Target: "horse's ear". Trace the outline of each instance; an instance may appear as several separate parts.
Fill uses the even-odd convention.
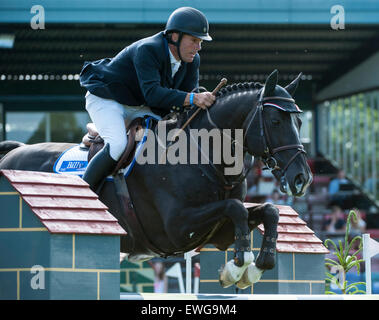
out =
[[[278,81],[278,71],[275,69],[268,77],[266,80],[264,89],[264,93],[263,96],[268,96],[272,94],[273,94],[274,91]]]
[[[298,84],[302,75],[302,72],[300,72],[300,74],[289,84],[285,87],[285,88],[290,95],[293,96],[298,86]]]

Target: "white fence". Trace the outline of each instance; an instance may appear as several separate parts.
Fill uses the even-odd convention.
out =
[[[372,199],[379,203],[379,194],[377,188],[379,181],[378,177],[379,169],[379,90],[375,90],[370,92],[362,93],[321,103],[317,106],[319,117],[318,125],[319,145],[320,150],[326,158],[340,168],[344,169],[346,175]]]

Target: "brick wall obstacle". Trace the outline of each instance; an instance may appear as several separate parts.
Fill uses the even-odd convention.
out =
[[[10,170],[0,170],[0,299],[14,300],[31,299],[120,299],[120,235],[126,234],[117,221],[107,210],[107,208],[89,188],[88,184],[78,177],[51,173]]]

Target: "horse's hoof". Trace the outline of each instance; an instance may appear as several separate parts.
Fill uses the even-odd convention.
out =
[[[241,278],[236,284],[236,286],[240,289],[245,289],[255,283],[259,281],[264,271],[265,270],[260,269],[256,266],[254,262],[247,267]]]
[[[235,265],[234,260],[230,260],[220,271],[219,276],[219,280],[220,284],[223,288],[227,288],[234,284],[242,277],[243,273],[246,268],[239,267]]]
[[[234,260],[230,260],[225,266],[220,269],[219,274],[219,280],[220,284],[223,288],[227,288],[236,283],[236,282],[240,280],[244,272],[251,262],[252,263],[254,260],[254,256],[252,252],[244,252],[244,263],[241,267],[236,265]]]
[[[275,254],[269,253],[263,253],[261,252],[258,257],[256,261],[256,265],[259,269],[268,270],[269,270],[275,267],[276,261],[276,259]]]

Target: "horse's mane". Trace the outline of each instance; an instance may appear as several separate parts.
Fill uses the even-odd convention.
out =
[[[218,98],[222,98],[238,92],[245,91],[254,90],[258,90],[265,86],[261,83],[255,82],[245,82],[243,83],[236,83],[229,85],[228,85],[217,92],[216,97]]]
[[[217,99],[223,98],[239,92],[244,92],[254,90],[258,90],[265,86],[264,85],[264,84],[256,82],[246,82],[242,83],[234,83],[223,88],[219,90],[216,94]],[[190,118],[193,113],[199,108],[197,107],[191,107],[186,111],[188,112],[184,112],[179,115],[178,119],[180,123],[184,122]]]

